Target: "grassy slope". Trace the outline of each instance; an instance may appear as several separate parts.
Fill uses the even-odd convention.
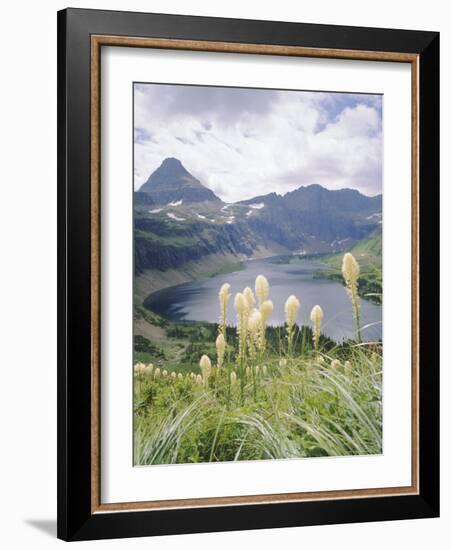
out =
[[[359,263],[361,271],[359,282],[359,294],[373,302],[378,303],[382,303],[382,229],[378,227],[370,236],[353,246],[350,251],[355,257]],[[319,275],[342,282],[341,267],[343,254],[338,254],[328,257],[323,260],[329,268]]]
[[[197,279],[206,278],[239,270],[243,268],[241,260],[233,255],[226,255],[219,254],[215,255],[210,255],[202,259],[196,261],[188,262],[181,267],[176,269],[169,269],[162,271],[156,269],[148,270],[134,278],[135,303],[141,303],[151,293],[164,288],[191,281]]]
[[[200,373],[199,366],[199,360],[203,354],[207,354],[212,360],[216,360],[216,350],[214,342],[218,333],[218,324],[203,322],[175,323],[162,320],[162,327],[146,324],[151,330],[147,333],[143,330],[137,330],[135,321],[135,345],[134,360],[153,364],[161,368],[185,374],[189,372]],[[267,344],[273,358],[283,356],[286,340],[284,327],[267,327]],[[294,342],[294,352],[300,355],[312,350],[312,331],[310,327],[303,326]],[[228,334],[229,345],[228,352],[231,360],[233,357],[233,348],[237,346],[237,336],[235,327],[228,327]],[[324,351],[329,351],[336,346],[335,342],[325,336],[321,336],[320,342]],[[155,335],[154,330],[161,331],[161,338],[159,333]]]
[[[382,453],[382,410],[381,403],[382,379],[381,354],[350,345],[347,349],[335,348],[323,354],[321,359],[310,352],[280,361],[280,355],[270,352],[263,359],[266,369],[255,370],[255,362],[248,361],[251,370],[240,375],[236,384],[229,385],[231,368],[236,369],[233,353],[226,365],[219,370],[215,368],[207,386],[197,384],[187,375],[174,381],[169,375],[155,379],[152,374],[135,376],[135,449],[134,460],[136,464],[182,463],[291,458],[369,454]],[[332,363],[337,357],[351,361],[348,365]],[[245,382],[241,391],[241,379]]]

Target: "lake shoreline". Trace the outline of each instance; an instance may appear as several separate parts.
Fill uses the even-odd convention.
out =
[[[274,253],[274,250],[266,249],[259,247],[251,257],[239,256],[228,254],[220,254],[210,255],[200,260],[186,263],[182,267],[163,271],[157,270],[148,270],[134,277],[134,293],[138,300],[142,302],[154,293],[167,288],[190,282],[209,279],[219,275],[233,273],[245,269],[244,265],[249,262],[265,259],[284,257],[287,254]]]
[[[189,262],[181,268],[175,269],[169,269],[165,271],[155,270],[148,270],[134,277],[134,292],[136,297],[142,302],[154,293],[163,289],[198,280],[207,279],[223,273],[231,273],[241,270],[241,266],[245,260],[232,255],[215,255],[193,262]]]
[[[159,317],[175,323],[194,321],[217,322],[219,313],[217,294],[222,284],[227,283],[231,284],[231,295],[241,291],[246,286],[253,288],[256,275],[263,274],[268,278],[270,286],[270,298],[274,304],[274,312],[268,324],[275,327],[283,326],[285,320],[284,305],[289,295],[294,294],[300,299],[301,308],[298,320],[299,325],[311,326],[310,311],[315,304],[321,305],[326,314],[322,328],[324,334],[336,341],[355,338],[355,326],[350,300],[345,288],[341,282],[317,278],[316,274],[324,265],[320,258],[308,259],[297,256],[289,257],[273,256],[255,260],[244,260],[239,269],[217,275],[189,281],[182,281],[178,284],[167,286],[148,295],[142,302],[144,308]],[[378,340],[382,335],[381,325],[382,317],[380,306],[362,298],[361,303],[362,324],[365,328],[367,341]],[[231,325],[235,324],[233,303],[229,302],[227,323]]]
[[[261,255],[257,254],[253,257],[241,257],[230,255],[220,255],[219,261],[217,256],[211,256],[195,262],[190,262],[179,269],[169,269],[165,271],[155,270],[149,270],[135,277],[135,285],[138,289],[137,295],[141,297],[145,294],[142,302],[158,291],[190,282],[205,280],[221,275],[230,274],[246,269],[245,264],[260,260],[266,260],[276,265],[283,265],[291,263],[291,260],[299,261],[308,260],[320,261],[329,255],[321,254],[309,254],[305,256],[297,254],[272,254]],[[330,279],[325,275],[320,275],[321,278]],[[289,262],[284,259],[289,257]],[[279,259],[282,261],[270,261]]]

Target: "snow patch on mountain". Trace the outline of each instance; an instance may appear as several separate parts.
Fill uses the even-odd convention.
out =
[[[173,213],[167,213],[167,217],[176,221],[185,221],[185,218],[180,217]]]
[[[378,212],[380,213],[374,213],[366,217],[366,220],[370,220],[376,218],[376,219],[380,219],[382,217],[382,213]]]

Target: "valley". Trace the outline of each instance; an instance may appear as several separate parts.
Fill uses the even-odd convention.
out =
[[[239,273],[250,266],[249,260],[259,261],[270,258],[265,265],[266,272],[271,272],[271,265],[286,270],[284,265],[303,258],[320,258],[321,262],[309,276],[323,278],[342,283],[341,260],[343,251],[352,250],[362,265],[359,292],[370,302],[381,304],[381,256],[382,252],[381,229],[382,196],[368,197],[352,189],[330,191],[318,185],[303,186],[282,196],[275,193],[266,194],[235,203],[225,203],[186,170],[179,160],[169,158],[164,161],[134,196],[134,330],[136,342],[135,352],[140,360],[184,364],[192,346],[193,334],[202,335],[208,325],[217,319],[205,312],[196,317],[199,330],[187,335],[185,325],[176,319],[168,320],[167,316],[152,305],[152,297],[167,289],[187,288],[191,283],[204,289],[216,287],[223,280],[246,279],[246,273],[241,277]],[[216,306],[216,290],[211,290],[212,309]],[[311,282],[313,288],[324,288]],[[337,337],[341,333],[331,331],[332,335]],[[168,336],[176,332],[180,337]]]

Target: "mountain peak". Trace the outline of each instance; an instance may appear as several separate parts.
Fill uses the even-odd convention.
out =
[[[163,161],[160,166],[160,168],[181,168],[184,170],[186,170],[180,160],[174,157],[168,157],[163,160]]]
[[[180,160],[174,157],[166,157],[157,169],[152,174],[163,173],[165,177],[173,177],[177,175],[185,175],[192,176],[185,168]]]
[[[175,164],[182,165],[181,161],[178,159],[174,157],[168,157],[163,160],[162,165],[171,164]]]
[[[182,200],[189,202],[220,201],[220,200],[214,193],[188,172],[179,159],[173,157],[169,157],[164,159],[160,166],[153,172],[150,175],[146,182],[141,186],[140,191],[149,194],[155,202],[162,204],[167,204],[170,202]]]

